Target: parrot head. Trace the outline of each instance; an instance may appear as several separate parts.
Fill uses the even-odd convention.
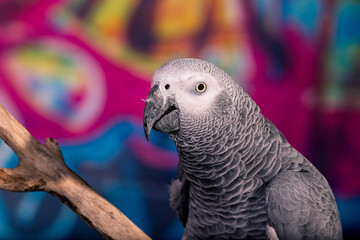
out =
[[[213,132],[209,126],[215,126],[221,124],[224,128],[234,115],[236,98],[241,98],[242,88],[227,74],[223,70],[212,64],[203,60],[188,58],[171,60],[158,68],[153,75],[151,89],[146,100],[143,120],[145,135],[148,141],[152,129],[162,132],[170,133],[176,135],[179,131],[185,133],[190,129],[192,135],[200,134],[204,136]]]

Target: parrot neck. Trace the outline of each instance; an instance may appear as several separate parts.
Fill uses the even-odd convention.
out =
[[[282,141],[278,130],[261,114],[258,106],[250,99],[249,107],[245,110],[240,110],[239,112],[246,111],[246,118],[237,113],[237,118],[226,124],[209,123],[210,126],[218,126],[215,128],[209,128],[212,133],[204,137],[197,137],[195,134],[179,135],[174,138],[178,151],[179,157],[186,175],[189,180],[194,182],[205,181],[218,181],[226,185],[226,181],[238,178],[245,179],[257,177],[267,180],[272,178],[281,168],[281,162],[276,161],[279,147]],[[223,123],[229,119],[222,119],[217,121]],[[220,174],[222,179],[218,179]]]

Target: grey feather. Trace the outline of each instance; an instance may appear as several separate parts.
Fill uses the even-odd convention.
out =
[[[158,107],[154,105],[153,97],[147,97],[150,104],[146,104],[144,114],[144,123],[148,137],[153,123],[159,131],[169,132],[176,145],[180,161],[178,171],[178,179],[173,182],[170,188],[170,201],[180,220],[186,228],[183,239],[323,239],[342,239],[342,233],[339,215],[333,194],[326,180],[313,165],[290,145],[274,125],[262,115],[259,108],[246,92],[222,70],[214,65],[198,59],[180,59],[167,62],[154,73],[152,95],[156,95],[156,99],[162,99]],[[191,87],[198,82],[205,82],[208,86],[205,93],[195,93]],[[153,118],[151,112],[160,112]],[[167,114],[171,116],[172,121],[168,121]],[[160,107],[167,106],[166,110]]]
[[[181,162],[180,161],[178,168],[178,170],[177,179],[173,181],[169,189],[170,197],[170,204],[172,208],[176,211],[177,215],[178,218],[184,227],[186,226],[187,218],[188,218],[189,204],[189,194],[190,182],[185,179],[184,177],[183,170],[181,166]]]

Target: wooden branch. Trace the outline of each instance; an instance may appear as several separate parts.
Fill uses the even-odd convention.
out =
[[[54,139],[49,138],[45,145],[38,142],[0,103],[0,136],[10,148],[12,148],[19,158],[19,165],[14,169],[0,168],[0,189],[19,192],[40,191],[44,191],[53,195],[59,199],[70,208],[105,239],[151,239],[115,207],[100,195],[75,173],[69,169],[64,161],[61,151],[57,143]]]

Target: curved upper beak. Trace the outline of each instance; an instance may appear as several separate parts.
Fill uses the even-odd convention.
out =
[[[158,85],[154,85],[151,89],[146,100],[145,109],[144,107],[143,125],[145,134],[147,141],[149,141],[151,129],[153,128],[158,131],[163,132],[171,132],[179,129],[179,111],[176,106],[174,98],[169,96],[165,97],[161,92]]]

